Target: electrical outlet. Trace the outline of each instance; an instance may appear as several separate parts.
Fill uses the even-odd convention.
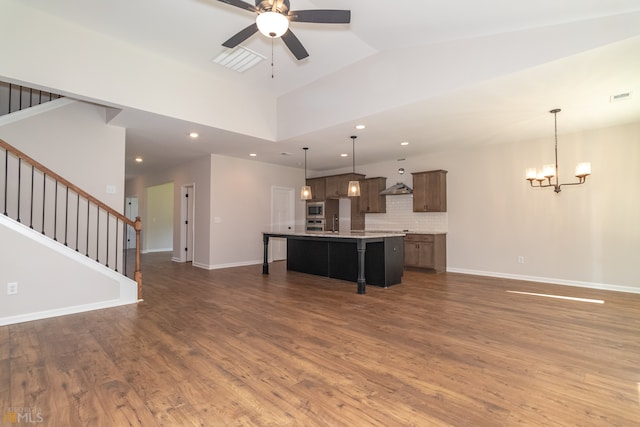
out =
[[[524,256],[518,256],[518,263],[522,264],[526,263],[525,262]]]
[[[18,293],[18,283],[16,282],[12,282],[7,284],[7,295],[13,295]]]

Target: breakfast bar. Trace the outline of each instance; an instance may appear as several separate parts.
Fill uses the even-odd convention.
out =
[[[357,294],[365,294],[367,284],[385,287],[401,283],[404,263],[404,234],[358,231],[341,233],[331,232],[314,233],[290,232],[283,233],[263,232],[264,251],[263,274],[269,274],[268,255],[268,245],[270,237],[287,239],[287,270],[329,277],[357,283]]]

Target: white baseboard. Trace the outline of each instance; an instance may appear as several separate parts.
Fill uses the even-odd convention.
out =
[[[452,268],[447,267],[447,272],[502,278],[543,283],[579,287],[602,290],[621,292],[640,294],[640,284],[638,287],[614,285],[601,283],[576,281],[553,278],[512,274],[506,273],[491,272],[466,269]]]
[[[145,249],[141,250],[141,253],[144,254],[150,253],[165,252],[173,252],[173,248],[158,248],[156,249]]]
[[[42,319],[60,316],[79,313],[96,310],[115,307],[139,302],[138,300],[128,301],[124,301],[120,299],[110,300],[82,305],[42,311],[0,318],[0,326],[3,326]]]
[[[262,260],[245,261],[234,263],[219,264],[209,265],[200,263],[193,261],[192,264],[195,267],[201,268],[209,270],[228,268],[245,266],[256,265],[260,265],[264,262]]]

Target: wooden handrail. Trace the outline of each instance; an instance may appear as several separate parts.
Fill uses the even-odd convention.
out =
[[[135,221],[131,220],[125,216],[99,200],[75,185],[49,169],[37,161],[9,144],[0,138],[0,146],[17,157],[21,158],[44,173],[48,176],[63,184],[71,189],[75,192],[111,214],[115,216],[130,226],[135,227]]]
[[[0,147],[25,161],[48,176],[67,187],[105,211],[114,216],[126,224],[134,228],[136,233],[136,255],[134,279],[138,284],[138,299],[142,299],[142,275],[140,267],[140,232],[142,228],[141,219],[138,215],[135,221],[128,218],[72,183],[51,170],[26,154],[9,144],[0,138]]]

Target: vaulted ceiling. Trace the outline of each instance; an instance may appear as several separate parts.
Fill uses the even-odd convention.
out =
[[[122,42],[226,82],[239,95],[212,96],[211,103],[230,110],[229,125],[214,125],[197,117],[157,113],[135,105],[117,104],[122,111],[111,122],[127,128],[127,176],[148,172],[209,153],[248,158],[250,153],[258,154],[254,160],[299,167],[303,164],[302,147],[309,147],[309,169],[326,170],[349,166],[352,160],[339,154],[350,153],[352,135],[357,135],[358,164],[372,163],[436,151],[532,139],[552,134],[553,122],[548,110],[558,107],[563,110],[558,119],[560,134],[640,121],[640,3],[636,0],[540,0],[533,2],[457,0],[395,0],[391,2],[344,0],[291,0],[291,9],[351,9],[351,24],[314,24],[294,22],[290,26],[311,56],[298,62],[279,39],[272,41],[257,33],[241,45],[266,58],[242,74],[225,68],[211,60],[226,49],[220,44],[256,19],[252,13],[215,0],[56,0],[20,0],[22,4],[75,26]],[[257,132],[252,126],[257,119],[253,102],[263,104],[271,132]],[[611,102],[611,96],[629,92],[625,101]],[[199,132],[199,139],[184,143],[189,131]],[[143,156],[143,164],[135,164],[132,157]],[[353,129],[356,124],[366,124],[365,130]],[[108,55],[94,49],[89,55]],[[158,97],[163,97],[163,87],[157,87]],[[6,4],[19,0],[2,0]]]

